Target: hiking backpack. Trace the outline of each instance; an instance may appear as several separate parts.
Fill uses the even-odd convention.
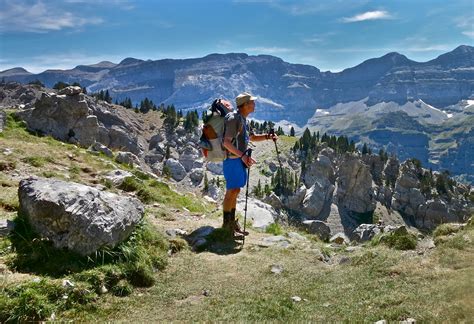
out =
[[[201,149],[204,157],[207,161],[214,162],[222,162],[226,157],[226,150],[222,147],[224,132],[225,116],[232,111],[227,108],[221,101],[221,99],[215,99],[211,106],[207,111],[204,118],[204,124],[202,128],[202,134],[199,143]]]

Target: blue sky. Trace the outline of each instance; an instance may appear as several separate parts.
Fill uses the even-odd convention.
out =
[[[389,52],[396,51],[416,61],[427,61],[460,45],[474,45],[474,0],[382,0],[378,1],[362,0],[339,0],[325,1],[308,0],[294,1],[272,0],[71,0],[58,1],[36,0],[0,0],[0,70],[21,66],[36,73],[53,68],[67,69],[80,64],[91,64],[106,60],[117,63],[126,57],[149,59],[201,57],[211,53],[244,52],[250,54],[268,54],[277,56],[291,63],[309,64],[324,70],[338,71],[356,65],[369,58],[381,56]]]

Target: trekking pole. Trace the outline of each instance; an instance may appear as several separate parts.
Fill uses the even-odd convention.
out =
[[[277,144],[276,139],[273,139],[273,143],[274,142],[277,155],[277,158],[279,163],[280,169],[280,173],[284,172],[283,171],[282,165],[279,152]],[[270,129],[269,134],[270,135],[275,135],[274,129]]]
[[[249,189],[250,171],[250,167],[248,167],[246,190],[245,210],[244,215],[244,234],[246,230],[246,218],[247,214],[248,198]],[[245,153],[250,159],[252,154],[252,149],[250,148],[249,147]],[[243,236],[242,247],[242,249],[245,243],[245,235]]]

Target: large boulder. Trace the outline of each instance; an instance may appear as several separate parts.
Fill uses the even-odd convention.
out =
[[[374,236],[378,234],[382,231],[381,226],[380,226],[376,224],[360,224],[352,233],[350,237],[351,240],[354,241],[359,242],[363,242],[371,240]]]
[[[96,116],[92,115],[88,105],[84,98],[83,94],[71,96],[43,93],[40,99],[36,101],[34,108],[17,112],[18,116],[27,122],[28,129],[52,136],[57,139],[67,142],[77,143],[83,146],[89,146],[95,143],[99,130],[99,124]]]
[[[300,210],[304,213],[307,218],[312,219],[317,219],[326,204],[331,201],[334,190],[334,186],[328,182],[323,180],[324,181],[317,181],[307,190],[304,198],[302,202],[302,206]]]
[[[136,165],[140,165],[140,161],[138,157],[134,154],[130,152],[118,152],[116,158],[115,157],[116,162],[123,164],[129,165],[131,166]]]
[[[334,171],[332,163],[329,157],[325,156],[326,155],[319,154],[316,160],[309,164],[306,169],[302,176],[302,179],[307,188],[310,188],[316,181],[323,182],[334,183],[335,179]]]
[[[77,95],[81,93],[82,93],[82,88],[78,86],[68,86],[58,91],[58,94],[61,95],[65,95],[70,96]]]
[[[199,151],[195,148],[189,145],[187,145],[181,154],[179,158],[179,161],[183,166],[187,172],[191,171],[193,168],[194,162],[199,159],[200,155]]]
[[[42,236],[50,239],[56,248],[67,248],[82,255],[88,255],[103,247],[113,247],[128,237],[144,215],[144,207],[137,198],[119,196],[113,193],[101,191],[95,188],[80,184],[51,179],[35,178],[29,178],[21,181],[19,187],[20,212],[27,218],[34,229]]]
[[[301,184],[294,194],[288,197],[284,200],[285,206],[290,209],[297,210],[300,206],[300,205],[303,201],[306,195],[307,189],[305,185]]]
[[[310,234],[314,234],[324,241],[328,241],[330,239],[331,235],[331,231],[329,227],[325,222],[317,220],[306,220],[302,222],[305,228]]]
[[[252,220],[252,227],[264,229],[269,225],[275,222],[279,215],[273,208],[273,207],[257,199],[249,197],[247,204],[247,219]],[[241,213],[243,216],[245,212],[245,198],[239,198],[237,206],[237,210],[242,212]]]
[[[206,165],[207,170],[211,172],[212,174],[217,175],[223,175],[223,164],[220,162],[207,162]]]
[[[171,176],[174,180],[179,181],[183,180],[186,176],[186,171],[182,164],[178,161],[174,159],[170,158],[165,162],[165,166],[169,168],[171,175]]]
[[[337,182],[336,200],[338,205],[344,207],[346,210],[358,213],[365,213],[374,211],[376,206],[375,194],[373,188],[372,176],[369,167],[365,164],[355,155],[347,155],[340,164],[339,169],[339,176]]]

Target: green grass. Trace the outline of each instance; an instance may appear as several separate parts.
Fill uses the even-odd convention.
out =
[[[442,224],[437,227],[433,232],[433,235],[435,238],[440,236],[444,236],[455,233],[461,230],[461,228],[459,225],[455,225],[450,223],[445,223],[447,224]]]
[[[55,249],[50,242],[37,236],[25,218],[19,216],[15,219],[16,227],[12,234],[0,241],[0,256],[5,258],[9,267],[17,272],[27,272],[44,277],[39,283],[28,282],[19,286],[11,284],[0,291],[0,321],[34,321],[48,319],[53,312],[60,312],[71,309],[79,309],[79,305],[88,305],[94,302],[103,286],[117,296],[129,296],[135,287],[151,287],[155,283],[157,271],[163,270],[167,263],[167,258],[166,254],[169,247],[167,241],[149,224],[143,223],[138,226],[128,239],[114,248],[104,248],[89,256],[85,257],[64,249]],[[47,278],[69,278],[76,284],[73,290],[67,291],[56,280]],[[65,293],[69,298],[64,299]]]
[[[420,256],[416,253],[395,250],[383,244],[347,254],[351,261],[342,265],[328,265],[318,260],[315,253],[307,249],[294,249],[290,250],[271,248],[256,250],[250,246],[239,253],[229,256],[216,255],[208,252],[201,253],[198,257],[189,251],[178,254],[147,295],[140,298],[132,296],[127,300],[104,299],[100,304],[102,313],[97,320],[120,321],[132,318],[137,321],[187,321],[198,318],[202,321],[259,322],[266,321],[289,322],[303,321],[320,322],[373,322],[384,319],[390,322],[396,322],[411,317],[420,322],[469,322],[473,315],[474,285],[472,278],[474,267],[474,245],[471,241],[463,251],[446,246],[433,250],[430,255]],[[284,272],[277,276],[270,272],[271,264],[283,264]],[[345,253],[331,250],[331,259],[337,258]],[[305,299],[297,304],[291,300],[292,295]],[[87,314],[76,314],[76,319],[88,319]],[[211,293],[206,297],[202,296],[203,289]],[[473,230],[463,234],[473,238]],[[320,248],[326,246],[321,243],[314,246]]]
[[[277,223],[272,223],[266,227],[265,232],[270,234],[277,235],[282,235],[284,232],[280,225]]]
[[[399,250],[412,250],[416,248],[417,244],[417,237],[413,234],[409,232],[405,231],[396,231],[391,233],[382,233],[375,236],[369,243],[370,246],[376,246],[380,244],[383,244],[389,247]]]

